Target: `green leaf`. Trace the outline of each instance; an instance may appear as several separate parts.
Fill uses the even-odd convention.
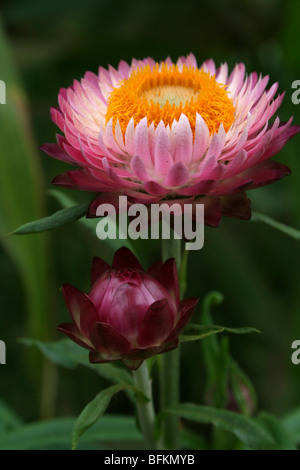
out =
[[[250,449],[261,450],[274,450],[287,449],[287,446],[275,442],[274,438],[257,422],[238,413],[204,406],[191,404],[188,403],[166,410],[166,412],[194,422],[199,422],[207,424],[211,424],[220,429],[232,433],[239,439]]]
[[[27,424],[16,429],[1,435],[0,442],[0,450],[21,450],[58,449],[70,449],[70,437],[75,421],[75,417],[68,417]],[[86,431],[81,437],[78,448],[90,448],[103,449],[108,442],[110,448],[115,441],[118,449],[125,448],[127,443],[132,442],[134,446],[143,442],[142,436],[136,427],[135,421],[132,417],[113,415],[105,415],[94,426]]]
[[[292,238],[296,240],[300,240],[300,230],[294,228],[277,221],[266,215],[256,212],[252,212],[251,221],[256,222],[261,222],[266,224],[284,233]]]
[[[268,433],[272,436],[275,442],[281,445],[285,448],[289,450],[297,450],[297,446],[295,444],[293,436],[289,433],[284,424],[280,422],[280,420],[273,415],[266,412],[261,412],[257,418],[257,422],[263,427],[265,428]]]
[[[52,189],[48,191],[48,194],[52,196],[66,209],[75,205],[75,201],[71,197],[60,191],[56,189]],[[130,249],[134,253],[136,253],[132,245],[128,239],[120,239],[118,238],[114,239],[110,239],[108,238],[101,241],[110,247],[114,252],[123,246],[125,246]],[[92,231],[95,236],[96,233],[96,228],[98,221],[99,223],[100,218],[88,218],[84,217],[79,220],[80,223],[89,230]],[[116,230],[117,237],[119,238],[121,233],[117,225]],[[111,224],[113,223],[111,220]]]
[[[52,188],[47,190],[47,194],[55,199],[64,209],[69,208],[78,204],[70,195],[61,190],[55,188],[55,189]]]
[[[184,449],[191,450],[205,450],[209,449],[208,443],[206,441],[203,436],[200,435],[191,430],[186,428],[182,428],[181,430],[180,428],[180,440],[182,444],[182,448]]]
[[[72,433],[72,448],[74,451],[77,447],[78,441],[81,435],[88,429],[95,424],[98,420],[105,412],[110,402],[113,395],[126,388],[126,385],[114,385],[100,392],[83,410],[76,421],[73,428]]]
[[[109,363],[105,364],[93,364],[89,362],[87,351],[69,339],[63,339],[56,342],[46,342],[33,339],[24,338],[19,341],[28,346],[35,346],[51,361],[63,367],[72,368],[82,365],[92,370],[103,378],[123,386],[129,398],[135,402],[137,400],[142,403],[146,403],[148,399],[141,390],[133,386],[133,380],[131,375],[128,370]]]
[[[203,339],[211,335],[223,332],[224,330],[223,328],[215,326],[197,325],[190,324],[186,329],[185,329],[183,334],[179,336],[179,341],[182,342],[194,341]]]
[[[46,342],[28,338],[23,338],[19,341],[28,346],[35,346],[51,361],[63,367],[72,369],[80,365],[87,367],[106,379],[118,383],[133,385],[132,376],[127,369],[116,366],[108,363],[106,364],[93,364],[89,362],[87,351],[69,339],[64,339],[53,342]]]
[[[50,230],[66,225],[75,221],[85,216],[89,204],[81,204],[76,206],[75,206],[57,211],[57,212],[47,217],[29,222],[25,224],[13,231],[10,235],[20,235],[36,233],[44,232]]]
[[[19,427],[22,423],[21,419],[15,414],[15,413],[4,401],[0,400],[0,434],[5,431],[13,429]]]
[[[219,327],[224,329],[222,330],[225,332],[241,335],[246,334],[257,333],[261,333],[261,331],[255,328],[251,327],[242,327],[238,328],[222,327],[221,326]]]
[[[206,325],[188,324],[183,333],[179,338],[181,342],[192,341],[199,340],[211,335],[223,332],[226,332],[236,334],[246,334],[255,332],[259,332],[259,330],[250,327],[232,328],[225,327],[216,325]]]
[[[58,341],[48,342],[38,340],[29,338],[22,338],[18,341],[27,346],[34,346],[38,348],[50,361],[55,363],[63,367],[70,368],[70,369],[74,368],[78,365],[83,363],[84,365],[88,352],[75,343],[68,339],[63,339]]]
[[[300,406],[292,411],[285,415],[282,421],[286,429],[293,438],[294,443],[298,445],[300,445]]]

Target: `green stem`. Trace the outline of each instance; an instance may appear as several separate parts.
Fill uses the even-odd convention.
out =
[[[149,450],[153,450],[158,449],[157,444],[154,437],[154,428],[155,416],[152,395],[152,386],[147,365],[145,360],[137,370],[132,372],[135,386],[141,390],[148,397],[149,401],[147,404],[137,402],[137,408],[138,416],[140,427],[144,437],[146,445]]]
[[[179,347],[161,356],[160,379],[160,406],[162,411],[166,408],[178,405],[180,397],[179,395],[180,377],[180,352]],[[177,416],[167,416],[162,423],[162,442],[166,448],[176,450],[178,449],[178,440],[179,422]],[[178,272],[180,271],[181,261],[181,240],[172,239],[168,240],[162,240],[162,253],[163,261],[171,257],[175,258]]]
[[[181,263],[181,239],[172,239],[168,240],[162,239],[162,260],[165,261],[170,258],[175,258],[178,272],[180,271]],[[171,235],[172,237],[172,232]]]

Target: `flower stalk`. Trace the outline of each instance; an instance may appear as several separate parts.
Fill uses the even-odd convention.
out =
[[[146,445],[149,450],[155,450],[159,448],[154,436],[154,431],[155,415],[153,403],[152,392],[152,383],[150,378],[148,368],[145,360],[140,367],[136,370],[132,372],[135,386],[144,393],[149,400],[147,403],[139,403],[137,400],[137,409],[139,424],[145,440]]]
[[[161,411],[169,407],[175,406],[179,404],[180,394],[179,388],[180,384],[180,347],[178,346],[177,348],[161,356],[160,373],[160,403]],[[165,447],[174,450],[178,449],[178,418],[175,416],[167,416],[162,423],[162,441]],[[162,255],[163,261],[171,257],[175,258],[178,272],[180,271],[181,259],[181,240],[173,239],[168,240],[162,240]]]

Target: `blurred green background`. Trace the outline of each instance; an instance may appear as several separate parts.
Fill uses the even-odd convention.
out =
[[[7,105],[0,105],[0,227],[2,242],[0,254],[0,337],[7,345],[7,364],[0,366],[0,397],[26,421],[57,416],[76,415],[106,382],[81,367],[75,370],[58,369],[44,360],[38,352],[29,350],[17,340],[22,337],[53,340],[61,337],[54,327],[68,318],[59,287],[67,281],[83,290],[89,288],[89,273],[93,254],[111,261],[113,253],[78,222],[46,234],[7,238],[8,233],[23,223],[60,209],[58,202],[48,194],[53,177],[67,169],[67,165],[47,157],[37,149],[42,143],[55,141],[56,129],[49,116],[49,107],[57,104],[58,88],[70,86],[74,78],[80,79],[86,70],[97,71],[98,66],[117,65],[120,60],[150,56],[159,61],[169,55],[174,60],[193,51],[199,63],[212,56],[217,64],[227,61],[231,69],[239,61],[245,62],[247,70],[270,75],[270,84],[279,80],[279,92],[287,92],[278,114],[283,121],[294,115],[294,122],[300,125],[300,107],[292,104],[292,82],[300,78],[300,2],[296,0],[236,0],[184,1],[133,0],[125,2],[110,0],[91,1],[65,0],[1,0],[0,77],[7,84]],[[233,336],[229,339],[233,356],[251,378],[257,391],[259,408],[270,411],[279,416],[300,405],[300,367],[291,363],[291,343],[300,337],[300,244],[271,228],[258,223],[224,219],[218,229],[206,229],[206,241],[203,249],[189,257],[188,290],[186,295],[203,297],[210,290],[220,290],[226,299],[214,314],[215,323],[233,327],[252,326],[262,331],[262,335]],[[282,150],[276,159],[292,168],[292,175],[272,186],[249,192],[253,209],[300,229],[300,177],[299,136]],[[182,400],[202,403],[205,373],[199,344],[184,344],[183,355]],[[158,244],[150,241],[143,245],[137,243],[136,248],[146,268],[160,256]],[[126,399],[120,395],[111,406],[112,412],[130,413]],[[63,190],[77,201],[89,201],[90,195]]]

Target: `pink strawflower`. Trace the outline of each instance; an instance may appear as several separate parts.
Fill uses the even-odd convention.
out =
[[[57,144],[47,144],[42,147],[45,152],[53,157],[83,167],[57,176],[52,183],[65,187],[101,193],[99,203],[104,201],[103,194],[111,193],[107,200],[114,200],[117,194],[127,195],[129,203],[157,203],[161,201],[205,203],[205,223],[214,226],[219,225],[222,215],[249,219],[251,215],[250,204],[244,191],[268,184],[290,173],[289,168],[269,159],[281,150],[285,143],[299,131],[299,126],[291,126],[292,118],[286,123],[280,123],[278,116],[271,124],[270,120],[281,104],[284,94],[275,97],[278,82],[267,89],[268,76],[263,77],[254,72],[246,76],[244,63],[237,64],[229,75],[226,62],[217,69],[212,59],[207,61],[198,68],[195,57],[191,54],[186,57],[180,57],[175,65],[169,58],[157,65],[151,57],[140,61],[133,59],[131,65],[121,60],[117,70],[110,66],[106,70],[100,66],[98,76],[88,71],[82,80],[59,92],[59,108],[52,108],[51,116],[65,136],[57,135]],[[87,214],[94,217],[97,205],[97,198]]]
[[[127,248],[123,247],[117,251],[114,257],[112,267],[99,258],[94,258],[92,269],[92,285],[89,294],[83,293],[71,285],[65,284],[62,289],[66,304],[73,321],[72,324],[65,323],[58,326],[59,330],[80,345],[90,350],[89,358],[92,363],[101,363],[115,361],[121,359],[129,368],[134,369],[138,368],[145,358],[176,348],[178,344],[178,336],[187,324],[197,304],[198,299],[192,298],[180,301],[177,270],[174,259],[169,259],[165,263],[157,262],[145,273],[138,260]]]

